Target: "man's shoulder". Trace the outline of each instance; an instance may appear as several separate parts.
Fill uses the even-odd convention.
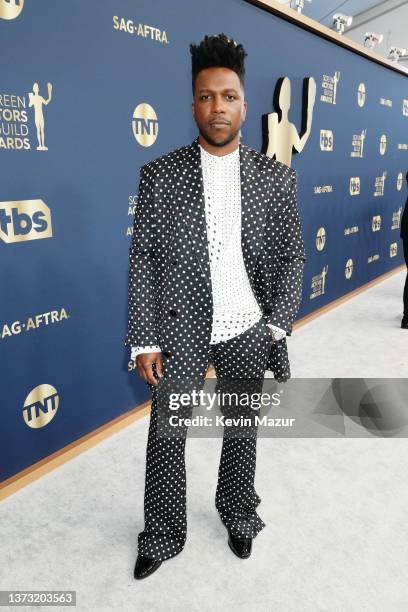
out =
[[[153,173],[163,171],[171,171],[175,165],[186,162],[191,154],[191,143],[177,148],[167,153],[160,155],[142,166],[142,170]]]
[[[296,175],[296,171],[292,168],[286,164],[268,156],[261,152],[248,146],[243,144],[242,146],[244,155],[248,156],[258,163],[262,168],[269,172],[282,178],[291,178]]]

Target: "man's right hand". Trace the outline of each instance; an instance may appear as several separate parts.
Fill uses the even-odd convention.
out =
[[[158,381],[154,374],[152,366],[155,364],[156,369],[157,373],[160,378],[163,376],[163,360],[161,352],[152,352],[148,353],[144,353],[137,355],[136,360],[136,366],[138,370],[139,375],[147,382],[153,385],[157,385]]]

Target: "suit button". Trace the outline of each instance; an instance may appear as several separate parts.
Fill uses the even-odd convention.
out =
[[[264,308],[264,314],[266,314],[267,315],[272,313],[272,308],[268,307]]]
[[[172,355],[173,354],[169,351],[163,351],[163,355],[168,358],[170,358]]]
[[[172,317],[176,317],[177,315],[177,311],[173,310],[175,309],[171,309],[170,308],[169,313]]]

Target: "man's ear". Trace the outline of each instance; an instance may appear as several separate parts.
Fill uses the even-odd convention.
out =
[[[194,100],[192,103],[192,113],[194,119],[195,117],[195,109]]]

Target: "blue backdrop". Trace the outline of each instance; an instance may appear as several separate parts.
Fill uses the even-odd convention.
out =
[[[148,389],[133,370],[124,344],[127,312],[127,281],[132,222],[132,204],[137,193],[140,166],[160,155],[192,141],[198,135],[191,113],[191,72],[189,43],[222,31],[243,43],[248,53],[246,88],[248,115],[242,130],[242,142],[262,150],[262,117],[273,111],[273,96],[279,77],[290,77],[293,101],[288,118],[301,130],[302,79],[312,75],[318,84],[311,135],[302,153],[293,157],[292,166],[298,171],[298,196],[308,253],[300,318],[403,262],[399,246],[398,213],[406,198],[408,118],[403,112],[404,98],[408,98],[407,77],[336,45],[241,0],[169,1],[121,0],[54,2],[50,0],[0,0],[0,255],[1,453],[0,476],[2,481],[147,399]],[[131,127],[134,110],[142,101],[151,105],[158,118],[158,136],[150,147],[139,144]],[[339,71],[335,103],[321,100],[327,82]],[[366,129],[363,157],[351,157],[353,136],[361,134]],[[376,179],[387,172],[382,195],[374,196]],[[359,107],[357,94],[360,83],[365,83],[365,104]],[[380,153],[380,138],[385,133],[387,142],[385,153]],[[360,194],[351,195],[357,181],[352,176],[360,180]],[[333,151],[320,148],[331,141]],[[41,133],[42,116],[44,120],[44,142]]]

